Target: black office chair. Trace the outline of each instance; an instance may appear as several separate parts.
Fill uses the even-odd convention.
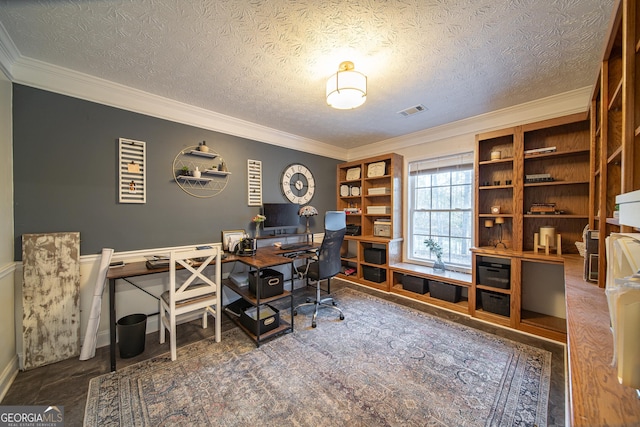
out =
[[[330,279],[340,272],[341,264],[340,253],[346,230],[346,216],[344,211],[329,211],[325,213],[325,232],[323,240],[318,252],[317,258],[310,263],[306,272],[307,284],[311,281],[316,281],[316,297],[314,302],[309,297],[306,303],[300,304],[294,308],[293,315],[297,315],[298,310],[300,307],[313,305],[315,307],[312,322],[313,329],[317,326],[316,320],[319,307],[328,307],[338,311],[340,314],[340,320],[344,320],[344,314],[336,305],[331,297],[321,299],[320,295],[321,291],[320,282],[327,279],[327,289],[330,293]]]

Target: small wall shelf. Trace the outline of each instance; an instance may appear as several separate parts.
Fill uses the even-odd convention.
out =
[[[222,176],[226,176],[231,174],[231,172],[226,171],[222,171],[210,169],[207,169],[202,171],[203,174],[208,174]]]
[[[193,181],[204,182],[208,182],[212,180],[211,178],[203,177],[195,178],[197,177],[190,176],[180,175],[182,176],[178,176],[177,179],[179,181]]]
[[[214,158],[218,157],[218,154],[214,152],[208,151],[210,152],[206,152],[198,150],[192,150],[188,153],[190,154],[198,156],[210,158]]]
[[[220,193],[225,189],[231,172],[215,169],[213,167],[218,167],[222,159],[216,160],[214,165],[214,159],[218,158],[219,154],[213,151],[199,151],[196,145],[182,150],[175,157],[172,167],[172,171],[175,181],[181,189],[191,196],[202,198],[207,198],[212,197]],[[193,176],[181,174],[181,170],[186,166],[191,173],[197,168],[201,172],[201,176],[197,178]]]

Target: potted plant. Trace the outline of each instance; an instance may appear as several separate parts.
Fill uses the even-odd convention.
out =
[[[254,216],[252,220],[255,224],[256,229],[255,236],[255,237],[259,237],[260,235],[260,229],[261,223],[265,221],[267,217],[261,214],[257,214],[259,215]]]
[[[190,175],[190,171],[188,166],[183,166],[182,168],[178,170],[178,176],[188,176]]]
[[[443,250],[439,243],[434,240],[430,238],[423,241],[426,246],[432,253],[436,255],[436,261],[434,262],[433,269],[436,271],[445,271],[445,266],[442,260]]]

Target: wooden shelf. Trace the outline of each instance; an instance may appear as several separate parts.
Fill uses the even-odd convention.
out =
[[[358,208],[362,212],[347,215],[347,224],[360,226],[360,235],[354,236],[344,236],[343,250],[351,254],[356,253],[354,257],[341,257],[343,267],[356,268],[355,273],[348,275],[341,274],[339,277],[379,290],[388,291],[391,283],[390,276],[389,263],[400,261],[402,250],[402,209],[403,156],[393,153],[344,163],[338,165],[336,179],[337,209]],[[374,247],[385,250],[386,262],[380,265],[366,262],[364,253],[366,249]],[[385,276],[385,280],[379,283],[364,279],[364,268],[379,268]],[[383,218],[389,218],[390,225],[388,237],[374,235],[376,221]],[[343,185],[355,186],[360,188],[360,196],[340,196],[340,187]],[[389,213],[372,214],[367,212],[368,208],[373,206],[389,206]],[[380,194],[369,194],[369,190],[383,188],[388,189],[388,193]],[[346,180],[348,173],[359,169],[359,178]],[[384,163],[384,172],[379,166]],[[373,176],[369,177],[370,167]]]
[[[526,310],[521,310],[521,323],[546,329],[562,333],[566,335],[567,330],[566,319]]]
[[[477,215],[482,218],[492,218],[499,217],[508,218],[512,218],[514,215],[510,213],[501,213],[497,214],[487,213],[482,213]]]
[[[506,163],[513,162],[514,159],[512,158],[501,158],[503,159],[499,159],[483,161],[479,162],[479,165],[484,165],[500,163]]]
[[[607,161],[608,164],[615,164],[620,162],[623,148],[622,146],[619,146],[608,156]]]
[[[496,287],[482,285],[480,284],[476,284],[476,288],[479,289],[509,295],[511,295],[511,289],[496,288]]]
[[[491,186],[483,186],[479,187],[479,190],[487,190],[506,189],[513,189],[513,185],[495,185]]]
[[[258,302],[254,294],[249,291],[248,285],[240,287],[230,280],[225,278],[223,281],[223,285],[236,293],[244,299],[249,302],[253,305],[258,305]],[[267,304],[290,296],[291,292],[286,290],[281,294],[267,298],[260,298],[260,304]]]
[[[574,149],[572,150],[568,150],[558,151],[546,153],[525,155],[525,161],[530,160],[540,160],[545,159],[551,157],[559,157],[570,156],[572,157],[578,155],[590,155],[590,149]]]
[[[566,341],[566,332],[561,324],[559,309],[553,307],[550,312],[558,317],[525,313],[522,321],[521,306],[544,304],[544,297],[523,292],[523,285],[545,281],[544,277],[531,278],[531,270],[524,276],[523,268],[531,268],[525,262],[538,262],[551,265],[543,267],[553,271],[553,265],[563,264],[563,256],[539,254],[526,250],[534,247],[533,236],[543,226],[550,225],[561,231],[563,253],[578,253],[573,242],[581,240],[585,222],[589,222],[591,171],[591,125],[583,113],[519,126],[476,136],[476,150],[480,159],[496,147],[513,153],[513,163],[498,165],[483,160],[476,164],[476,201],[475,212],[479,212],[475,222],[473,257],[474,280],[469,292],[470,313],[473,317],[560,341]],[[486,285],[479,281],[479,267],[484,263],[508,265],[510,273],[510,289],[505,289]],[[504,316],[484,310],[481,303],[481,290],[510,297],[510,316]],[[502,241],[508,245],[508,249],[491,246],[499,237],[495,227],[485,229],[484,220],[500,216],[506,219],[502,229]],[[555,203],[565,214],[528,214],[527,209],[535,203]],[[557,179],[553,181],[525,182],[526,175],[547,173]],[[512,185],[487,186],[481,184],[499,181],[504,184],[505,180],[512,180]],[[556,150],[537,154],[525,154],[525,150],[552,149]],[[489,214],[491,206],[500,206],[504,214]],[[561,280],[556,280],[549,286],[560,286]]]
[[[617,218],[606,218],[605,220],[607,224],[616,226],[620,226],[619,219]]]
[[[599,232],[598,247],[598,286],[584,282],[584,260],[580,258],[573,263],[565,262],[565,270],[572,269],[566,280],[566,303],[570,404],[567,409],[570,424],[579,427],[599,425],[640,425],[640,407],[635,391],[618,383],[616,369],[611,363],[612,335],[610,329],[609,310],[605,293],[607,265],[605,239],[612,232],[626,231],[614,218],[606,218],[613,210],[616,196],[640,189],[640,161],[637,138],[640,134],[639,60],[640,8],[637,1],[617,1],[615,7],[598,77],[595,82],[591,104],[591,146],[594,157],[590,171],[592,178],[589,226]]]
[[[509,327],[511,326],[510,316],[504,316],[486,311],[482,309],[475,309],[475,317],[480,318],[478,319],[486,320],[493,323]]]
[[[559,180],[554,181],[539,182],[525,183],[524,186],[527,187],[536,187],[547,186],[568,185],[579,185],[590,184],[590,182],[585,180],[567,181]]]
[[[533,214],[524,214],[523,217],[526,218],[550,219],[588,219],[590,215],[586,214],[551,214],[547,215]]]
[[[291,324],[285,321],[280,318],[279,325],[278,327],[272,330],[260,334],[259,340],[254,331],[248,329],[245,325],[241,323],[239,318],[232,313],[228,313],[230,311],[224,310],[228,317],[248,335],[250,339],[257,343],[261,343],[265,341],[275,337],[281,334],[291,332]]]
[[[608,106],[608,111],[613,111],[621,109],[622,105],[622,86],[623,82],[622,79],[620,79],[614,91]]]

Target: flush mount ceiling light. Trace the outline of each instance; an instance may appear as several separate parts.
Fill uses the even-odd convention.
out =
[[[363,74],[354,70],[354,64],[349,61],[345,61],[340,64],[338,72],[329,78],[326,85],[326,96],[327,104],[336,109],[352,109],[360,106],[366,101],[367,89],[367,77]]]

